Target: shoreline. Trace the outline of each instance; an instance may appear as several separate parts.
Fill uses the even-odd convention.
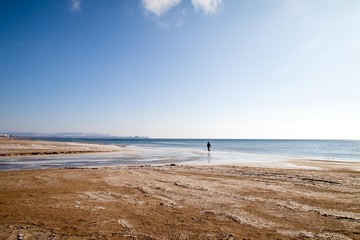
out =
[[[318,159],[311,159],[304,157],[291,157],[270,155],[212,151],[212,152],[190,149],[164,148],[125,147],[120,145],[93,144],[74,142],[62,142],[7,138],[9,139],[0,139],[0,171],[8,171],[26,169],[32,169],[76,167],[111,167],[133,165],[151,165],[182,164],[198,166],[204,165],[209,166],[225,165],[247,167],[264,167],[291,169],[306,169],[329,170],[340,169],[346,171],[360,171],[360,161]]]

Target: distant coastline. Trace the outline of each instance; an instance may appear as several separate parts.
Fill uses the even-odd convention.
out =
[[[53,133],[47,133],[27,132],[7,132],[0,134],[1,138],[1,135],[5,135],[9,137],[13,137],[32,138],[40,138],[38,139],[45,138],[96,138],[101,139],[105,138],[122,139],[149,139],[149,137],[145,136],[114,136],[109,134],[97,133],[91,133],[75,132]]]

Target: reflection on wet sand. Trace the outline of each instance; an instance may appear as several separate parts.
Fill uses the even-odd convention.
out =
[[[3,170],[28,169],[47,168],[78,167],[110,166],[119,165],[167,164],[175,163],[180,164],[188,163],[189,164],[202,164],[206,163],[219,164],[242,164],[250,162],[255,164],[263,161],[265,165],[275,162],[279,162],[279,158],[268,156],[263,156],[252,154],[218,152],[198,151],[193,149],[177,148],[161,148],[139,147],[126,147],[127,151],[100,153],[83,154],[69,155],[53,155],[27,156],[9,157],[1,159],[0,169]]]

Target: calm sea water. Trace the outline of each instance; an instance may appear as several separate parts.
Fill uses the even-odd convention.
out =
[[[219,164],[236,163],[263,166],[269,164],[273,166],[290,166],[287,160],[300,158],[349,161],[360,162],[360,141],[336,140],[241,140],[219,139],[214,140],[202,139],[92,139],[55,138],[49,139],[45,138],[42,140],[73,142],[108,144],[125,146],[131,151],[126,151],[90,154],[27,156],[2,158],[0,162],[0,170],[9,170],[51,168],[76,167],[87,167],[108,166],[125,165],[168,164],[172,163],[181,164],[191,163],[208,164]],[[211,152],[208,152],[206,146],[208,140],[212,144]]]
[[[206,150],[207,141],[210,141],[212,151],[221,152],[234,152],[250,154],[272,155],[292,157],[305,157],[332,160],[351,160],[360,161],[360,140],[283,140],[229,139],[159,139],[81,139],[69,139],[64,138],[60,139],[51,139],[57,141],[70,141],[90,143],[95,143],[121,145],[142,147],[149,148],[172,148],[202,150]]]

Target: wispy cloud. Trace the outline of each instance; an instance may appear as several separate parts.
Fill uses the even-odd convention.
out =
[[[216,13],[221,6],[222,4],[222,0],[191,0],[191,3],[194,7],[196,11],[199,9],[204,11],[204,12],[208,14],[212,14]]]
[[[79,11],[80,11],[81,4],[81,0],[71,0],[71,3],[70,10],[74,12]]]
[[[166,13],[167,11],[176,6],[182,1],[180,0],[142,0],[143,7],[148,11],[158,16],[160,16]]]
[[[168,10],[175,7],[180,4],[182,0],[142,0],[142,4],[145,10],[149,12],[154,14],[159,17],[167,13]],[[192,5],[195,9],[195,11],[201,10],[205,12],[207,14],[213,14],[217,12],[222,5],[223,1],[224,0],[190,0]]]

